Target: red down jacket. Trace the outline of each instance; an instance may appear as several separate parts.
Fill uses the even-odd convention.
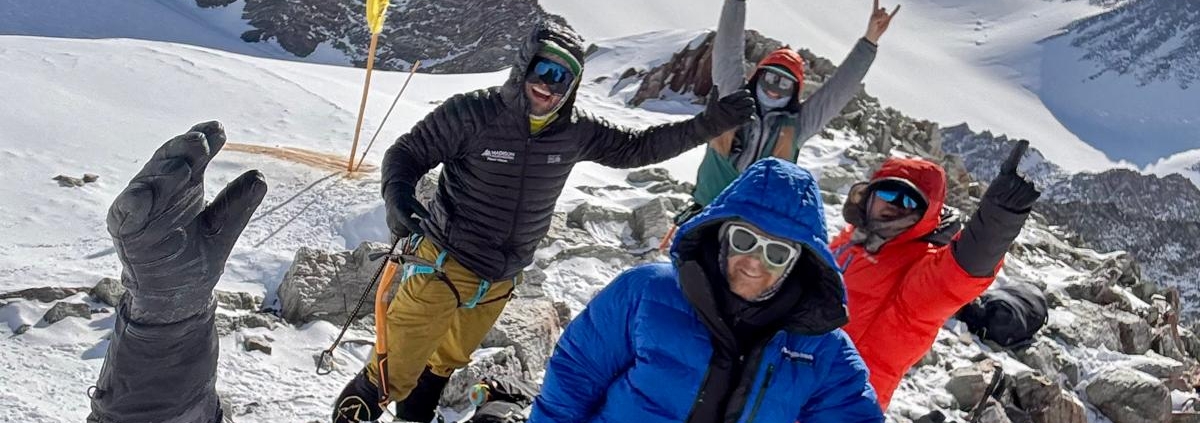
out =
[[[859,350],[870,371],[870,381],[876,390],[881,407],[886,410],[894,391],[909,368],[922,358],[931,347],[941,326],[963,306],[983,293],[994,280],[994,276],[973,277],[958,264],[949,245],[928,241],[928,235],[938,230],[946,194],[946,179],[944,170],[938,165],[924,160],[891,158],[872,176],[872,181],[888,178],[899,178],[912,182],[924,195],[930,204],[921,220],[908,230],[885,244],[874,254],[870,254],[860,245],[849,242],[855,227],[849,226],[830,244],[840,267],[844,269],[850,319],[844,328]]]

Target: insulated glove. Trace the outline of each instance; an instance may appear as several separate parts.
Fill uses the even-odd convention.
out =
[[[123,266],[122,281],[129,294],[126,312],[131,321],[143,324],[171,324],[199,315],[209,309],[213,289],[222,275],[226,261],[235,243],[268,190],[263,175],[256,170],[247,171],[233,181],[207,206],[204,201],[204,174],[206,167],[227,141],[221,123],[212,121],[195,125],[190,131],[163,144],[115,200],[108,212],[107,226]]]
[[[1021,159],[1028,148],[1028,142],[1023,140],[1018,142],[1007,159],[1001,166],[1000,172],[986,191],[977,209],[960,236],[952,245],[952,251],[957,263],[970,275],[976,277],[988,277],[994,275],[994,271],[1015,239],[1019,234],[1035,202],[1041,194],[1034,184],[1017,173],[1017,169]]]
[[[717,134],[733,129],[749,121],[755,112],[756,103],[753,95],[750,90],[746,89],[735,91],[719,99],[716,99],[718,90],[714,88],[705,109],[699,117],[705,126]]]
[[[429,218],[430,214],[426,207],[415,197],[415,188],[411,186],[401,185],[389,188],[386,201],[387,223],[393,235],[400,237],[406,236],[411,233],[423,234],[420,224],[421,220]]]
[[[1002,165],[999,175],[993,179],[984,195],[984,199],[989,200],[1010,211],[1017,213],[1028,212],[1032,207],[1041,194],[1033,183],[1017,173],[1018,166],[1029,145],[1028,141],[1020,140],[1011,152],[1009,157]]]

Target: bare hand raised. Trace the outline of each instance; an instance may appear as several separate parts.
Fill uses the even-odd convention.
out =
[[[896,6],[890,14],[886,9],[881,7],[879,0],[874,0],[874,3],[869,21],[868,28],[864,37],[872,43],[877,45],[881,36],[886,32],[892,20],[896,15],[900,9],[900,5]]]

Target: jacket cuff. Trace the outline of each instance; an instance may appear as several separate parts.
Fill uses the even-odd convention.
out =
[[[873,53],[877,52],[878,45],[872,42],[864,37],[861,37],[858,42],[859,45],[870,50]]]

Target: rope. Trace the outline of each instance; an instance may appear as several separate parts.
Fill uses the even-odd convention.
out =
[[[419,67],[421,63],[418,59],[414,64],[410,71],[408,76],[400,91],[399,91],[367,146],[364,150],[360,159],[353,171],[357,173],[365,160],[365,158],[381,132],[391,114],[408,85],[416,71]]]

